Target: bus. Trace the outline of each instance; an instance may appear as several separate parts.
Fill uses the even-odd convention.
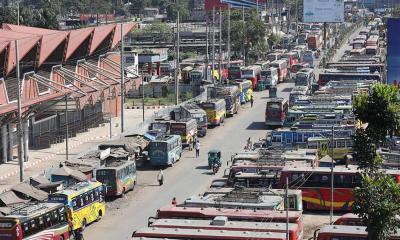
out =
[[[268,126],[283,126],[283,124],[285,120],[286,114],[288,110],[288,101],[282,98],[276,98],[274,99],[270,99],[267,101],[265,115],[265,124]]]
[[[165,135],[159,137],[155,140],[150,142],[148,147],[149,149],[149,154],[150,162],[152,166],[173,166],[173,164],[179,160],[181,156],[182,150],[181,135]]]
[[[135,161],[123,160],[117,160],[111,161],[107,160],[105,163],[105,166],[101,167],[96,170],[96,180],[104,184],[106,188],[106,196],[121,196],[127,192],[134,189],[137,182],[137,178],[136,167]]]
[[[333,141],[333,158],[336,159],[344,159],[347,155],[352,153],[353,142],[353,138],[351,137],[335,137]],[[331,152],[332,147],[331,142],[332,142],[331,138],[321,137],[309,137],[307,140],[307,148],[310,149],[319,149],[324,146],[325,146],[329,153]]]
[[[303,204],[303,209],[314,210],[329,210],[331,206],[331,167],[289,167],[283,169],[280,177],[279,188],[286,187],[286,178],[289,178],[289,188],[298,189],[302,190]],[[360,186],[361,180],[360,171],[356,165],[350,165],[348,166],[336,166],[333,168],[334,172],[334,198],[333,206],[334,210],[346,211],[350,211],[354,200],[353,189]],[[400,183],[400,171],[396,170],[385,170],[387,175],[388,174],[394,177],[397,183]]]
[[[248,66],[250,67],[246,67],[241,70],[241,78],[243,79],[247,79],[252,81],[252,88],[255,89],[256,89],[258,82],[261,78],[261,67],[259,66]]]
[[[193,67],[191,66],[188,66],[184,67],[181,71],[181,81],[184,83],[189,83],[190,81],[190,73],[193,69]]]
[[[289,68],[294,65],[299,63],[299,61],[297,53],[293,52],[289,52],[282,55],[283,60],[284,59],[288,59],[289,67]]]
[[[73,230],[81,229],[84,230],[87,225],[95,221],[99,220],[104,216],[106,208],[105,197],[105,189],[104,185],[100,182],[96,181],[91,181],[87,182],[80,182],[74,185],[52,194],[48,195],[48,202],[52,202],[61,203],[67,206],[69,210],[73,220]]]
[[[164,228],[148,227],[137,230],[133,234],[133,239],[141,240],[145,238],[152,238],[173,239],[196,240],[209,239],[216,240],[214,239],[223,240],[249,240],[247,239],[256,240],[286,240],[286,233],[274,232],[259,232],[243,231],[245,232],[237,231],[232,231],[210,230],[201,229],[201,231],[197,229],[177,228]]]
[[[346,213],[337,219],[333,224],[336,225],[340,225],[357,226],[362,226],[363,224],[363,220],[357,215],[353,213]]]
[[[159,219],[152,223],[150,227],[161,228],[187,229],[191,229],[198,230],[198,229],[205,230],[235,231],[250,232],[277,232],[286,233],[286,223],[262,222],[258,223],[252,222],[238,221],[234,221],[228,220],[228,218],[223,216],[219,216],[211,220],[190,220],[190,221],[183,219]],[[296,224],[292,223],[288,223],[289,233],[289,240],[301,240],[302,236],[300,235],[301,231]]]
[[[351,81],[374,80],[380,82],[381,80],[381,75],[378,73],[369,73],[371,74],[365,73],[358,73],[338,72],[325,72],[319,74],[318,83],[321,87],[327,84],[328,82],[333,81]]]
[[[254,64],[256,66],[260,66],[261,68],[261,70],[265,70],[265,69],[269,68],[269,63],[271,62],[267,61],[259,61]]]
[[[271,222],[276,222],[285,223],[287,219],[284,211],[261,210],[237,209],[206,208],[196,207],[188,207],[170,206],[166,206],[161,208],[157,210],[157,217],[149,217],[148,221],[149,225],[156,219],[161,219],[170,218],[177,219],[175,218],[184,219],[200,219],[209,220],[213,219],[218,216],[226,216],[229,220],[234,221],[241,221],[258,222],[268,220]],[[295,223],[302,227],[303,216],[302,215],[302,211],[289,211],[288,218],[290,223]]]
[[[69,228],[67,214],[67,210],[64,204],[58,203],[25,203],[27,204],[18,205],[12,208],[10,214],[0,218],[0,239],[5,240],[22,240],[35,239],[62,240],[69,239]]]
[[[241,66],[230,66],[228,69],[228,79],[233,80],[233,79],[237,79],[241,78],[241,71],[243,67]]]
[[[212,126],[218,126],[222,123],[223,123],[226,116],[226,103],[224,99],[211,99],[207,101],[200,103],[201,108],[206,111],[208,120],[208,124]]]
[[[310,88],[309,90],[308,86],[297,86],[293,87],[290,93],[289,98],[289,104],[290,106],[294,105],[297,99],[301,96],[306,96],[310,94]]]
[[[278,69],[278,78],[279,82],[282,82],[286,80],[288,76],[288,68],[287,61],[285,60],[275,60],[277,61],[273,61],[270,65],[270,67],[274,67],[274,68]]]
[[[240,105],[240,92],[238,86],[223,86],[219,85],[221,86],[208,87],[209,96],[212,98],[220,98],[225,100],[226,106],[226,114],[230,116],[232,116],[237,113],[238,113]]]
[[[379,73],[383,73],[385,69],[385,65],[386,64],[373,62],[369,62],[361,62],[363,63],[357,62],[333,62],[327,63],[326,68],[329,69],[336,69],[340,71],[353,72],[359,72],[360,69],[364,70],[365,69],[369,69],[369,73],[373,73],[377,72]]]
[[[197,134],[197,123],[196,119],[182,119],[180,120],[175,122],[171,122],[170,134],[173,135],[177,135],[181,136],[182,144],[184,146],[189,146],[192,142],[193,144],[194,139]]]
[[[311,239],[316,240],[340,240],[344,239],[353,240],[367,240],[368,238],[368,233],[366,227],[362,226],[357,226],[335,225],[326,225],[321,228],[322,229],[317,229],[314,233],[314,237]],[[398,233],[394,233],[396,234],[392,234],[388,240],[400,240],[400,234]]]
[[[282,55],[282,53],[276,52],[272,53],[271,53],[266,56],[267,60],[271,62],[278,60],[280,60]]]
[[[266,82],[266,86],[267,88],[272,87],[276,87],[276,86],[278,83],[278,72],[276,68],[271,67],[271,68],[266,69],[261,71],[261,80],[265,81]]]

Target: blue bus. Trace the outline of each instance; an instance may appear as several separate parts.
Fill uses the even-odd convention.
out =
[[[182,150],[181,136],[177,135],[165,135],[157,138],[149,143],[149,154],[150,162],[152,166],[173,166],[174,163],[179,160],[181,156]]]

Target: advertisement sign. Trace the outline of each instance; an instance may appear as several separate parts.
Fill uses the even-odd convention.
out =
[[[313,23],[327,23],[344,22],[344,0],[304,0],[304,8],[303,12],[304,16],[304,22]]]
[[[389,18],[387,24],[387,68],[388,73],[387,82],[389,84],[393,84],[398,85],[400,81],[400,18]]]

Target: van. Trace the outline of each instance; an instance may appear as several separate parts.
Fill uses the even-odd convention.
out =
[[[288,65],[286,60],[275,60],[277,61],[273,61],[270,65],[272,67],[277,68],[278,72],[278,81],[281,82],[285,81],[287,79],[288,75]]]

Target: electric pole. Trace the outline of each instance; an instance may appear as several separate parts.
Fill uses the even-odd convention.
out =
[[[242,8],[242,22],[243,26],[242,24],[243,34],[243,41],[245,38],[245,10],[243,5]],[[243,52],[243,64],[245,65],[246,60],[245,47],[244,45],[247,43],[245,41],[243,45],[242,44]]]
[[[220,6],[219,11],[219,69],[219,80],[221,84],[223,79],[222,74],[222,10]]]
[[[121,22],[121,48],[120,52],[121,70],[120,68],[121,74],[120,84],[121,98],[121,133],[125,132],[124,131],[124,95],[125,97],[124,90],[125,92],[124,85],[125,84],[124,77],[124,40],[123,29],[123,25]]]
[[[22,103],[21,104],[22,85],[20,77],[20,72],[19,51],[19,45],[18,40],[15,40],[16,66],[16,73],[18,92],[17,96],[18,114],[18,127],[17,131],[18,143],[18,158],[19,164],[20,178],[20,182],[23,182],[24,178],[24,168],[23,149],[23,140],[22,135],[23,137],[22,118],[22,111],[21,107]],[[12,151],[12,149],[9,150]]]
[[[332,125],[332,129],[331,144],[331,197],[330,214],[330,224],[333,224],[333,217],[334,199],[334,125]]]
[[[209,24],[208,19],[207,17],[206,26],[206,47],[205,64],[205,71],[204,76],[206,80],[210,80],[208,76],[209,59]]]
[[[180,27],[180,12],[178,9],[177,14],[177,37],[176,41],[177,41],[176,63],[176,67],[177,77],[175,83],[175,90],[176,96],[175,94],[176,99],[175,100],[175,104],[178,105],[179,103],[179,92],[180,66]]]
[[[227,42],[228,40],[227,44],[228,60],[228,68],[230,67],[231,53],[231,48],[230,43],[231,45],[230,41],[231,41],[230,37],[231,27],[231,13],[230,4],[228,4],[228,34],[227,39],[228,37]]]
[[[66,93],[65,95],[65,127],[65,139],[66,137],[65,148],[66,148],[65,151],[66,160],[70,159],[69,158],[69,137],[68,120],[68,97]]]
[[[214,70],[215,68],[215,7],[213,7],[212,14],[212,70],[211,68],[212,83],[215,84]]]

